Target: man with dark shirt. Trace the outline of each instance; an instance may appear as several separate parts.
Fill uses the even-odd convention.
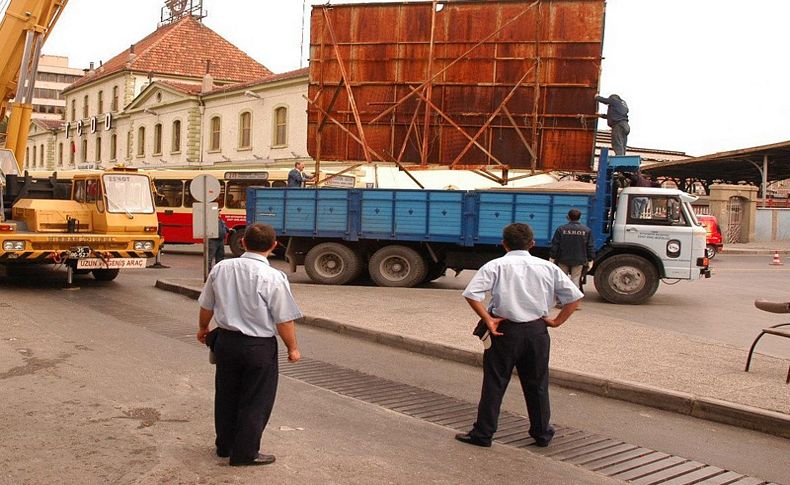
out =
[[[628,123],[628,114],[629,110],[625,101],[618,94],[613,94],[608,97],[596,96],[596,101],[608,105],[607,113],[599,116],[607,120],[607,124],[612,130],[612,147],[616,155],[625,155],[626,152],[627,138],[630,132],[630,127]]]
[[[314,177],[308,176],[304,173],[304,167],[305,167],[303,162],[296,162],[294,168],[289,172],[288,176],[287,187],[304,187],[306,181],[314,180]]]
[[[564,273],[568,275],[577,287],[581,288],[581,278],[583,266],[594,260],[594,246],[591,229],[580,222],[581,212],[577,209],[571,209],[567,214],[568,223],[557,228],[552,239],[550,253],[550,259],[555,262]]]

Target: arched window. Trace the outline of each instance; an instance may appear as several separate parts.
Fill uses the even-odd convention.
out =
[[[118,86],[114,86],[112,90],[112,92],[111,111],[116,112],[118,111],[119,103],[119,90]]]
[[[63,164],[63,144],[62,142],[58,144],[58,166],[62,166]]]
[[[154,126],[154,155],[161,155],[162,151],[162,124],[159,123]]]
[[[145,156],[145,127],[141,127],[138,129],[137,152],[137,156],[141,157]]]
[[[171,152],[175,153],[179,153],[181,150],[181,120],[175,120],[172,125],[172,133],[171,148]]]
[[[102,141],[101,137],[97,137],[96,140],[96,154],[95,158],[97,162],[101,162],[102,158]]]
[[[97,107],[98,105],[97,111],[97,115],[103,114],[104,110],[103,97],[103,91],[100,90],[98,93],[97,100]]]
[[[83,113],[82,115],[83,119],[88,118],[89,114],[89,99],[88,95],[84,95],[83,106]]]
[[[25,164],[28,168],[30,165],[30,148],[28,147],[26,148],[25,157]]]
[[[76,101],[77,100],[73,99],[71,101],[71,121],[76,121]]]
[[[211,118],[210,127],[211,131],[210,134],[210,138],[209,151],[219,151],[221,146],[221,121],[220,117],[216,116]]]
[[[240,114],[239,123],[239,149],[246,149],[251,148],[252,113],[248,112],[244,112]]]
[[[43,168],[45,165],[44,146],[42,143],[39,148],[39,156],[40,164]]]
[[[35,146],[33,146],[32,149],[32,161],[31,165],[32,167],[36,167],[37,165],[37,151]]]
[[[112,134],[110,138],[110,160],[114,160],[113,161],[117,159],[117,138],[116,134]]]
[[[70,142],[69,155],[70,164],[74,165],[75,160],[75,156],[76,146],[74,141]]]
[[[82,140],[81,149],[81,159],[82,163],[87,162],[87,156],[88,144],[87,138]]]
[[[287,143],[287,107],[277,107],[274,112],[274,121],[273,146],[285,146]]]
[[[133,134],[132,130],[127,131],[126,152],[126,157],[127,159],[131,158],[133,151]]]

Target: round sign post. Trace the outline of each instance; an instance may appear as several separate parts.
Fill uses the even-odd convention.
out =
[[[208,239],[214,231],[209,231],[209,224],[213,223],[213,227],[216,231],[218,225],[217,220],[209,221],[210,203],[216,200],[220,194],[221,187],[217,178],[209,174],[203,174],[194,178],[190,184],[189,190],[193,198],[201,204],[194,204],[199,205],[202,210],[196,212],[193,206],[193,227],[197,225],[202,226],[203,254],[203,273],[204,283],[207,279],[209,270]]]

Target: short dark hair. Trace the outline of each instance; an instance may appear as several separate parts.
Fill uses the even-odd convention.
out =
[[[262,252],[271,249],[276,241],[276,234],[272,226],[260,223],[256,223],[249,226],[244,233],[244,242],[247,249],[253,251],[258,251]]]
[[[581,212],[577,209],[573,209],[569,210],[567,216],[570,221],[578,221],[581,217]]]
[[[532,228],[528,224],[522,223],[511,223],[503,229],[503,240],[506,244],[509,250],[527,250],[532,247],[534,236]]]

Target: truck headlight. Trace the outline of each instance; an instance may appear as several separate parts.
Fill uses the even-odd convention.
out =
[[[151,241],[135,241],[134,244],[134,250],[145,251],[149,251],[153,249],[154,245],[155,244]]]
[[[20,241],[8,240],[3,242],[3,251],[21,251],[25,249],[25,241]]]

